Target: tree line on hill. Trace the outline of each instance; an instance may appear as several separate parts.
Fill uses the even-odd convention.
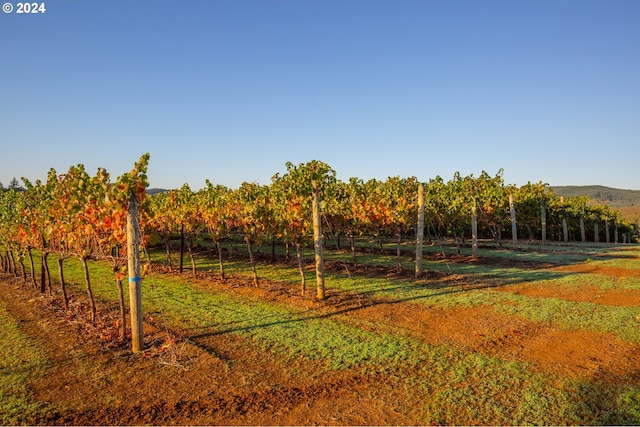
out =
[[[554,186],[550,187],[556,195],[567,197],[584,196],[588,197],[594,204],[606,204],[613,207],[628,207],[640,205],[640,190],[631,190],[614,188],[598,185],[593,185],[589,186]]]

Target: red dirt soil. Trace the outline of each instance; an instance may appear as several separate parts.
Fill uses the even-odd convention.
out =
[[[579,289],[557,288],[551,288],[547,286],[530,283],[523,283],[497,288],[496,290],[530,296],[548,298],[557,298],[577,302],[589,302],[602,305],[635,307],[640,305],[640,290],[635,290],[614,288],[606,289],[591,285],[583,285]],[[640,270],[633,270],[614,267],[600,266],[585,263],[555,267],[551,270],[559,272],[587,274],[596,274],[608,276],[622,280],[626,278],[640,278]]]

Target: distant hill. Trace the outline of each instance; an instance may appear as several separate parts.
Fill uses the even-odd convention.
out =
[[[620,189],[597,185],[591,186],[550,186],[554,193],[559,196],[569,197],[582,196],[586,196],[596,202],[615,207],[640,206],[640,190],[630,190]]]
[[[169,191],[169,190],[157,188],[149,188],[151,189],[147,189],[147,194],[152,195],[158,194],[159,193],[163,193]]]

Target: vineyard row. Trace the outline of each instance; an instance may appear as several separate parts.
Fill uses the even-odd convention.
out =
[[[246,182],[234,189],[206,181],[206,187],[194,192],[186,184],[180,188],[147,197],[148,181],[146,175],[149,157],[146,153],[135,165],[132,171],[112,182],[107,171],[100,168],[94,176],[88,174],[83,165],[72,166],[63,176],[51,169],[45,182],[32,183],[23,178],[26,190],[0,191],[0,252],[3,270],[27,278],[24,262],[28,259],[31,265],[31,279],[36,283],[31,250],[38,249],[45,267],[47,256],[55,254],[65,302],[63,261],[73,256],[82,260],[85,270],[85,280],[94,318],[95,308],[86,261],[92,259],[103,259],[110,263],[120,292],[121,311],[125,316],[121,280],[126,276],[126,214],[130,199],[134,196],[140,202],[140,221],[146,243],[151,235],[165,244],[169,264],[171,236],[181,235],[190,254],[195,243],[205,235],[217,245],[219,257],[220,275],[224,279],[221,241],[231,235],[241,234],[247,245],[256,282],[253,247],[265,240],[278,240],[296,249],[303,285],[304,275],[300,254],[302,245],[308,243],[313,230],[313,194],[321,196],[320,215],[324,232],[350,239],[354,263],[356,259],[355,238],[362,235],[394,236],[399,244],[407,236],[420,238],[424,230],[428,239],[453,238],[458,244],[466,238],[489,238],[501,246],[504,235],[515,243],[520,234],[531,240],[569,240],[619,242],[631,242],[637,233],[636,226],[625,221],[617,211],[605,205],[592,205],[586,197],[561,198],[555,195],[547,184],[505,185],[501,172],[492,177],[483,171],[479,177],[456,175],[446,183],[440,176],[422,183],[415,178],[391,177],[384,181],[352,178],[347,182],[337,180],[335,171],[323,162],[315,161],[297,165],[286,163],[286,173],[274,175],[270,186]],[[42,270],[40,285],[44,293],[46,271]],[[418,226],[419,210],[424,214],[422,225]],[[419,194],[422,190],[423,208],[419,208]]]

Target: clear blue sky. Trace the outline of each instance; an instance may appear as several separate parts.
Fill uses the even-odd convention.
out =
[[[503,168],[506,183],[547,182],[552,185],[602,185],[640,190],[640,0],[403,1],[399,0],[179,0],[46,0],[44,15],[16,15],[16,1],[8,0],[14,7],[12,14],[0,13],[0,180],[6,187],[13,176],[44,179],[51,166],[63,174],[71,164],[83,163],[92,174],[100,165],[116,176],[128,171],[143,152],[151,152],[149,175],[152,187],[175,188],[185,183],[200,189],[206,179],[235,188],[244,180],[268,184],[273,173],[285,171],[285,162],[325,161],[337,171],[339,179],[414,176],[424,181],[439,175],[448,181],[456,171],[477,176],[484,170],[493,175]]]

